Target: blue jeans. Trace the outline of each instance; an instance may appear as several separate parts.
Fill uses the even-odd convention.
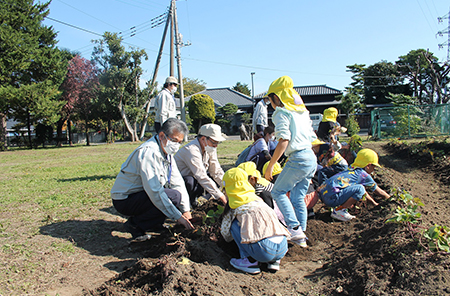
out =
[[[275,243],[270,240],[266,238],[254,243],[246,244],[241,244],[241,229],[239,223],[236,218],[232,223],[231,227],[231,231],[233,238],[237,245],[239,249],[241,258],[251,257],[256,260],[263,263],[268,262],[273,262],[282,259],[286,254],[288,249],[287,238],[283,237],[282,243]]]
[[[363,185],[357,184],[340,189],[340,191],[334,194],[333,189],[327,190],[327,194],[319,197],[327,206],[332,207],[336,207],[344,203],[351,197],[358,201],[363,197],[365,193],[365,189]]]
[[[311,180],[314,176],[317,166],[316,157],[312,149],[306,149],[294,152],[289,156],[285,166],[276,181],[272,192],[272,196],[284,217],[286,223],[288,227],[293,228],[300,225],[303,231],[306,231],[307,223],[307,208],[304,199],[308,189]],[[290,200],[286,195],[290,190]]]

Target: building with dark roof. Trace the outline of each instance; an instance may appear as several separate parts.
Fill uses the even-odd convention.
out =
[[[252,110],[253,104],[251,97],[246,95],[227,87],[228,88],[219,88],[207,89],[195,94],[202,94],[210,96],[213,100],[216,108],[218,107],[222,107],[228,103],[231,103],[235,105],[240,109],[247,112]],[[190,99],[191,95],[185,98],[186,103]]]
[[[343,92],[337,89],[324,85],[313,85],[311,86],[294,86],[294,88],[299,94],[302,98],[307,108],[311,114],[319,113],[323,113],[324,110],[330,107],[336,107],[341,103],[336,100],[336,96],[344,94]],[[259,101],[262,98],[268,93],[264,92],[255,96],[255,100]]]

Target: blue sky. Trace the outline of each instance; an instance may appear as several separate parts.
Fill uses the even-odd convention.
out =
[[[256,1],[234,0],[218,1],[176,0],[179,29],[185,43],[189,41],[192,45],[181,48],[182,76],[205,81],[208,88],[231,87],[240,82],[252,87],[251,72],[255,72],[253,78],[255,95],[267,90],[272,81],[283,75],[291,76],[296,86],[324,84],[342,90],[352,82],[350,73],[346,72],[346,66],[356,63],[370,65],[383,60],[394,62],[402,55],[419,48],[429,49],[443,63],[447,58],[447,46],[440,50],[437,44],[448,43],[448,34],[440,37],[435,34],[439,31],[448,31],[448,17],[439,24],[437,18],[449,15],[450,2],[442,0],[386,0],[372,1],[350,0],[341,1],[329,0],[320,1],[286,0],[271,1],[265,0]],[[143,64],[144,71],[143,80],[151,79],[164,27],[163,25],[152,29],[146,29],[145,24],[165,12],[170,4],[170,0],[52,0],[49,17],[94,33],[102,34],[106,31],[123,33],[125,45],[145,49],[150,59]],[[59,47],[81,52],[84,57],[90,59],[93,46],[91,40],[102,37],[46,18],[44,24],[53,26],[58,33]],[[157,81],[162,84],[169,73],[169,46],[168,41],[165,46]],[[133,25],[137,27],[136,36],[130,37],[130,29]]]

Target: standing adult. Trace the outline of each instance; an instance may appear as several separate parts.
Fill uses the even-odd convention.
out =
[[[175,77],[171,76],[166,78],[163,90],[156,96],[155,101],[155,123],[154,125],[156,133],[159,133],[162,124],[169,118],[176,118],[176,103],[174,95],[177,89],[178,81]]]
[[[131,233],[134,239],[143,240],[147,237],[144,232],[161,229],[166,217],[175,220],[187,229],[192,229],[189,199],[184,183],[173,156],[177,151],[188,131],[186,124],[180,120],[170,117],[162,126],[160,132],[134,150],[123,164],[111,191],[111,195],[114,206],[119,213],[130,217],[124,226],[127,231]]]
[[[263,133],[265,128],[268,126],[268,106],[270,102],[268,97],[265,97],[259,101],[256,105],[254,109],[253,118],[253,129],[254,133]]]
[[[196,199],[203,194],[205,189],[213,198],[221,200],[225,205],[227,201],[218,184],[222,185],[222,180],[224,172],[220,165],[217,155],[217,147],[222,141],[227,140],[222,135],[220,126],[215,124],[204,124],[200,129],[196,138],[182,148],[176,153],[175,158],[177,165],[184,180],[190,199],[192,205],[196,204]]]

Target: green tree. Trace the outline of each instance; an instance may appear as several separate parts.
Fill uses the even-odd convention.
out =
[[[190,96],[194,94],[198,93],[206,89],[206,84],[203,80],[195,79],[184,77],[183,80],[183,85],[184,97]],[[176,93],[175,91],[175,97],[180,97],[179,88],[178,89]]]
[[[58,99],[58,88],[62,81],[67,70],[67,62],[60,50],[56,48],[56,34],[53,29],[42,24],[43,19],[49,14],[48,6],[50,2],[34,4],[34,0],[1,0],[0,5],[0,92],[0,117],[3,123],[5,116],[12,117],[21,122],[27,124],[29,143],[31,149],[31,126],[40,123],[53,125],[58,119],[59,110],[62,106]],[[5,134],[4,130],[0,132],[2,140]],[[2,148],[7,147],[3,143]]]
[[[198,95],[193,95],[187,103],[188,110],[195,132],[198,132],[199,128],[204,124],[209,123],[214,123],[215,119],[215,112],[214,101],[210,96],[202,94],[196,94]]]
[[[429,102],[428,94],[432,87],[431,71],[430,66],[426,59],[425,55],[427,51],[423,49],[419,49],[417,50],[412,50],[406,55],[400,56],[396,63],[399,73],[407,80],[410,85],[411,89],[413,90],[412,95],[417,98],[420,104],[423,104]],[[433,60],[438,60],[432,54],[431,55]]]
[[[138,141],[137,129],[138,121],[140,123],[142,137],[148,120],[145,107],[149,102],[150,98],[146,97],[147,92],[140,89],[139,85],[139,81],[143,71],[141,67],[142,59],[148,59],[144,50],[131,50],[129,53],[122,44],[122,38],[116,33],[105,32],[102,40],[96,40],[93,55],[94,60],[100,65],[100,71],[99,80],[102,87],[99,88],[99,97],[109,101],[112,105],[118,108],[119,112],[132,141]]]
[[[222,128],[224,130],[228,133],[231,132],[231,123],[238,109],[239,108],[235,105],[231,103],[228,103],[222,107],[220,107],[216,110],[221,114],[221,118],[217,120],[218,123]]]
[[[366,68],[363,75],[364,79],[364,86],[365,104],[377,104],[390,103],[389,98],[389,93],[400,94],[398,93],[408,94],[412,94],[408,84],[403,83],[404,79],[397,70],[397,67],[392,62],[382,61]]]
[[[234,90],[249,96],[251,95],[251,92],[248,86],[248,84],[242,84],[241,82],[237,82],[235,86],[231,88]]]

